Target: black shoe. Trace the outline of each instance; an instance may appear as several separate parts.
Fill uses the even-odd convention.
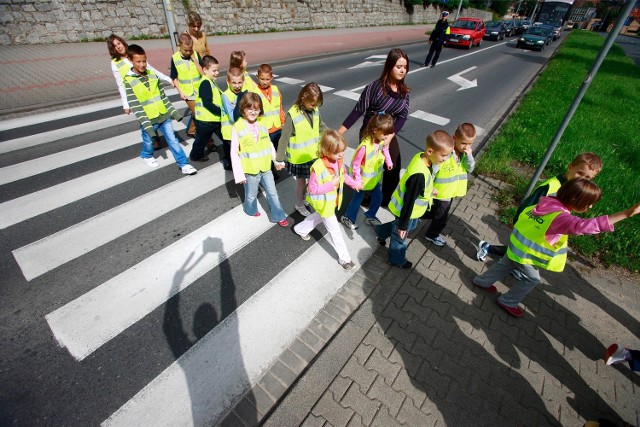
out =
[[[211,153],[216,152],[217,148],[215,145],[216,144],[209,144],[211,145],[207,145],[206,149]]]
[[[435,66],[435,64],[431,64],[430,68],[434,68]]]
[[[228,170],[228,171],[232,170],[231,162],[228,160],[224,159],[222,160],[223,168],[224,170]]]
[[[385,247],[386,245],[386,239],[383,239],[376,236],[377,241],[381,247],[382,246]]]
[[[209,161],[209,157],[205,156],[202,157],[198,159],[194,159],[190,158],[191,161],[198,162],[204,162]]]
[[[413,264],[409,261],[407,261],[403,264],[401,265],[397,265],[393,264],[387,260],[387,263],[390,265],[403,269],[409,269],[411,268]]]

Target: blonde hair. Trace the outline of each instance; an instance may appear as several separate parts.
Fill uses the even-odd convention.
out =
[[[241,69],[237,67],[232,67],[227,70],[227,81],[230,81],[230,77],[243,77],[244,79],[244,75]]]
[[[309,83],[302,88],[294,104],[297,106],[300,111],[304,108],[304,104],[308,101],[316,102],[318,103],[317,107],[320,107],[323,103],[323,95],[321,90],[318,84],[313,82]]]
[[[584,164],[587,165],[590,170],[600,172],[603,167],[603,163],[600,157],[593,153],[585,152],[580,154],[574,158],[570,165],[574,167]]]
[[[179,45],[185,47],[192,47],[193,45],[193,40],[190,34],[186,32],[180,34],[179,39]]]
[[[244,71],[243,64],[243,60],[245,59],[246,55],[244,51],[233,51],[230,55],[230,62],[229,60],[230,67],[236,67]]]
[[[394,132],[394,121],[392,116],[388,114],[384,113],[379,113],[373,115],[370,119],[365,128],[362,135],[362,139],[369,137],[373,142],[374,136],[374,132],[377,130],[381,132],[385,135],[390,134]]]
[[[340,153],[345,151],[347,147],[347,143],[342,134],[337,131],[332,129],[327,129],[323,134],[320,141],[318,151],[318,157],[320,158]]]
[[[473,141],[477,137],[476,130],[474,125],[470,123],[462,123],[457,127],[454,135],[457,140]]]
[[[431,149],[435,152],[438,152],[446,150],[451,150],[454,146],[454,142],[452,138],[446,131],[442,130],[436,130],[428,135],[426,139],[426,149]]]
[[[187,20],[187,25],[190,27],[202,27],[202,20],[200,16],[197,12],[192,11],[188,13]]]

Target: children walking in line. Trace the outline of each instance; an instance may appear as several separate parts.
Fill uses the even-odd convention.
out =
[[[437,166],[444,162],[451,154],[454,145],[453,140],[449,134],[442,130],[437,130],[427,136],[425,151],[418,153],[413,157],[392,196],[389,205],[389,209],[396,217],[393,221],[374,227],[380,245],[386,245],[386,239],[391,237],[388,254],[387,262],[391,265],[404,269],[412,268],[412,263],[406,259],[407,246],[406,241],[409,232],[417,226],[419,220],[431,206],[434,194],[433,181],[433,176],[437,171]]]
[[[151,167],[157,167],[158,163],[153,157],[154,151],[151,136],[156,135],[158,129],[163,133],[176,162],[181,169],[183,174],[193,175],[198,172],[189,164],[182,148],[174,134],[171,119],[181,120],[180,114],[175,110],[159,84],[159,78],[155,73],[147,69],[146,55],[144,49],[137,45],[129,45],[128,50],[128,56],[133,65],[130,71],[124,76],[124,84],[128,103],[140,124],[142,131],[142,146],[141,157],[144,162]]]
[[[578,154],[567,167],[566,172],[551,178],[543,182],[522,202],[517,211],[514,220],[516,221],[523,210],[528,207],[537,204],[541,197],[546,196],[554,196],[562,184],[570,180],[580,178],[591,180],[602,170],[603,164],[601,159],[598,155],[588,152]],[[501,257],[506,253],[507,246],[493,245],[481,239],[478,245],[476,257],[479,261],[484,261],[487,254],[491,254]],[[520,276],[518,271],[514,270],[513,274],[516,279],[520,280]]]
[[[310,175],[310,169],[317,157],[320,135],[324,133],[327,128],[320,116],[319,108],[323,102],[323,95],[317,83],[309,83],[302,88],[293,106],[288,110],[276,156],[276,167],[282,168],[286,153],[286,167],[290,174],[294,175],[296,181],[295,196],[296,200],[295,205],[296,210],[303,216],[307,216],[311,213],[307,210],[308,203],[305,199],[305,193]]]
[[[192,37],[187,33],[182,33],[179,38],[179,50],[174,53],[171,58],[171,70],[170,75],[175,85],[178,89],[181,99],[185,101],[192,114],[187,129],[187,135],[193,137],[196,131],[196,125],[193,119],[195,116],[195,100],[197,93],[197,83],[201,80],[202,69],[199,63],[200,57],[194,51]]]
[[[342,235],[342,231],[335,214],[336,210],[340,208],[343,196],[343,187],[345,183],[355,190],[361,189],[362,183],[355,180],[347,174],[343,159],[347,144],[341,134],[334,130],[327,130],[323,135],[319,145],[318,159],[311,165],[307,199],[315,211],[294,227],[294,231],[304,240],[310,240],[309,233],[315,229],[320,223],[324,223],[329,234],[330,240],[338,255],[338,262],[345,269],[350,269],[355,266],[348,252]]]
[[[540,275],[536,267],[551,271],[562,272],[566,263],[568,235],[583,235],[614,231],[614,224],[624,219],[629,218],[640,213],[640,203],[615,214],[586,219],[573,216],[570,212],[585,212],[602,197],[601,190],[596,184],[586,179],[580,178],[565,182],[554,197],[542,197],[537,205],[525,208],[519,216],[510,237],[507,253],[484,273],[472,279],[474,284],[490,293],[498,292],[494,283],[505,278],[514,268],[520,271],[522,278],[509,291],[498,298],[497,303],[512,316],[522,317],[525,311],[517,305],[540,283]]]
[[[230,55],[229,68],[240,68],[244,76],[244,83],[241,91],[253,91],[257,88],[257,84],[253,80],[246,70],[247,64],[246,53],[243,51],[233,51]]]
[[[352,173],[354,180],[359,181],[362,177],[363,185],[363,191],[354,193],[345,213],[340,220],[347,228],[354,230],[358,228],[356,219],[366,191],[370,194],[369,208],[365,215],[365,223],[373,226],[381,224],[376,215],[381,205],[382,198],[381,182],[384,164],[390,171],[393,167],[386,141],[394,132],[394,120],[390,114],[380,113],[372,116],[363,132],[361,141],[354,154],[351,166]]]
[[[241,93],[244,82],[244,75],[241,69],[236,67],[231,67],[227,72],[227,88],[222,94],[222,106],[221,131],[223,139],[223,157],[222,161],[224,170],[231,170],[232,166],[230,156],[230,146],[232,127],[235,122],[234,110],[235,110],[239,94]]]
[[[425,217],[432,220],[424,238],[437,246],[446,246],[446,239],[440,234],[447,224],[449,212],[453,197],[461,197],[467,194],[467,174],[474,170],[475,162],[472,152],[472,145],[476,137],[476,131],[474,125],[470,123],[463,123],[457,127],[454,136],[454,149],[450,157],[445,162],[441,164],[437,173],[434,178],[434,187],[438,193],[434,197],[433,205]]]
[[[207,161],[210,159],[205,154],[205,145],[211,151],[215,151],[215,145],[208,146],[209,141],[211,141],[214,133],[223,141],[221,130],[222,102],[222,94],[215,81],[219,72],[219,65],[217,59],[209,55],[205,55],[202,59],[203,76],[198,86],[197,94],[195,103],[196,119],[196,137],[189,156],[192,161]]]
[[[242,115],[233,126],[231,140],[231,160],[233,164],[233,172],[236,183],[244,185],[245,193],[244,212],[251,216],[260,216],[257,203],[257,197],[260,184],[264,188],[271,213],[272,221],[283,227],[288,226],[288,221],[279,201],[272,173],[270,169],[272,160],[275,160],[275,150],[269,139],[268,130],[257,119],[263,115],[262,103],[259,96],[254,93],[247,93],[240,102],[240,111]]]

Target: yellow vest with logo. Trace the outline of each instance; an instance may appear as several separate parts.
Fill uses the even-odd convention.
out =
[[[195,103],[195,107],[196,119],[200,121],[207,122],[221,122],[221,116],[214,114],[204,107],[203,101],[200,95],[200,88],[201,84],[207,81],[209,82],[213,96],[212,100],[214,105],[218,106],[222,109],[222,101],[221,94],[220,90],[215,82],[208,78],[203,76],[198,85],[198,89],[196,98]]]
[[[354,154],[354,159],[356,154],[363,146],[365,149],[364,165],[361,166],[361,175],[363,182],[363,191],[368,191],[373,189],[381,181],[384,164],[384,160],[385,160],[381,145],[378,146],[377,152],[374,145],[371,141],[371,137],[365,137],[358,146]],[[353,164],[352,166],[352,172],[353,170]]]
[[[431,206],[433,198],[432,194],[433,190],[433,182],[430,170],[421,158],[422,153],[417,153],[412,159],[392,196],[388,206],[389,209],[396,217],[400,217],[404,201],[404,197],[406,192],[406,182],[413,174],[423,174],[425,183],[424,193],[417,198],[411,212],[410,218],[414,219],[422,217]]]
[[[286,150],[288,162],[294,164],[303,164],[317,158],[318,154],[318,144],[320,139],[319,128],[320,125],[319,112],[316,107],[313,111],[313,127],[309,122],[303,113],[301,113],[295,104],[288,111],[293,123],[295,134],[291,136]]]
[[[512,260],[521,264],[525,264],[534,265],[550,271],[560,272],[563,271],[567,257],[567,248],[568,236],[564,235],[557,241],[555,245],[550,245],[544,237],[552,222],[562,211],[554,212],[540,216],[533,215],[534,205],[523,210],[514,226],[507,251],[507,256]]]
[[[343,195],[343,185],[345,180],[344,171],[344,167],[340,167],[339,175],[340,183],[338,188],[326,193],[314,195],[307,194],[306,199],[318,214],[323,218],[331,217],[341,206]],[[325,165],[322,159],[318,159],[312,164],[311,169],[315,174],[318,184],[324,184],[332,180],[333,176]]]
[[[434,198],[442,200],[443,199],[450,199],[454,197],[461,197],[467,194],[467,173],[462,165],[462,157],[466,155],[463,153],[459,162],[457,159],[455,153],[452,153],[450,157],[440,165],[440,169],[436,174],[434,178],[434,188],[439,192]]]
[[[234,111],[226,112],[223,107],[221,118],[221,131],[223,138],[228,141],[231,139],[231,131],[233,124],[231,120],[231,116]],[[238,95],[228,88],[223,94],[228,98],[234,108],[237,101]]]
[[[145,114],[149,119],[153,119],[167,112],[166,106],[162,100],[159,85],[159,79],[156,74],[148,70],[147,69],[148,87],[140,76],[137,75],[127,74],[124,79],[131,87],[138,101],[143,108]]]
[[[197,84],[201,78],[197,67],[191,59],[183,59],[180,51],[179,50],[171,56],[172,58],[178,74],[178,84],[183,94],[188,97],[194,96],[197,92]],[[195,53],[196,60],[200,61],[197,53]]]
[[[280,118],[281,95],[278,89],[275,85],[271,85],[271,101],[269,101],[260,88],[257,86],[252,91],[260,96],[264,112],[264,125],[269,129],[282,127],[281,116]]]
[[[118,59],[112,59],[112,61],[116,66],[121,78],[124,80],[124,78],[128,73],[131,69],[132,65],[131,64],[128,60],[125,60],[122,58]]]
[[[233,125],[238,135],[239,143],[239,155],[242,167],[244,173],[254,175],[260,172],[266,172],[270,170],[272,157],[272,146],[267,129],[262,124],[258,123],[259,133],[259,138],[257,142],[255,138],[244,118],[239,118],[237,122]]]

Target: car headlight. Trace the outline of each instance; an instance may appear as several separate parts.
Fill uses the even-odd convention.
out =
[[[470,39],[470,35],[465,35],[461,38],[464,40],[468,40]]]
[[[525,38],[521,37],[519,40],[519,41],[524,42],[525,40]]]
[[[540,40],[535,43],[539,44],[544,44],[544,41],[542,40]]]
[[[494,31],[489,34],[493,35],[498,35],[498,32]]]

